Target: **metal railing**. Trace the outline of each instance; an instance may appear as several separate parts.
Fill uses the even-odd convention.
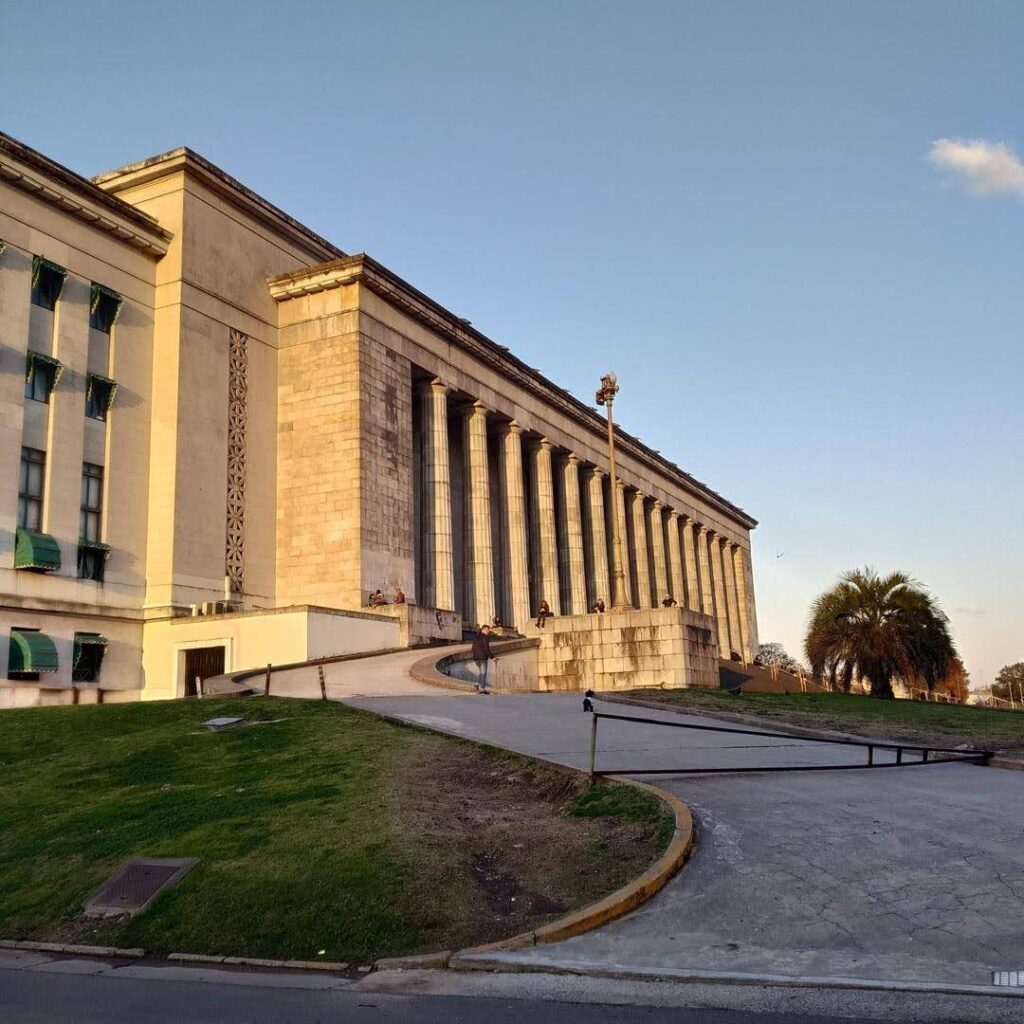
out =
[[[840,770],[918,766],[932,764],[947,763],[951,761],[987,765],[995,753],[987,750],[940,747],[928,744],[904,743],[889,743],[877,741],[803,736],[786,733],[722,726],[701,725],[643,717],[592,712],[589,776],[658,774],[671,775],[721,773]],[[596,770],[598,722],[604,719],[691,730],[803,741],[810,744],[826,744],[865,748],[867,752],[865,763],[780,766],[776,765],[731,767],[667,768],[625,768]],[[896,751],[893,760],[880,762],[875,759],[876,750]],[[908,759],[905,752],[918,755]],[[937,760],[935,754],[945,755]]]

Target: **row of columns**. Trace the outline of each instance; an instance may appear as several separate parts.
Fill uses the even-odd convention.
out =
[[[522,625],[532,617],[540,600],[547,600],[553,614],[581,614],[589,611],[588,570],[593,594],[610,603],[609,535],[606,527],[605,474],[570,453],[556,468],[552,443],[546,437],[525,447],[522,427],[515,421],[502,423],[498,433],[497,478],[500,492],[492,506],[488,437],[488,410],[478,401],[462,410],[465,600],[456,601],[448,415],[449,388],[436,378],[422,389],[420,401],[423,454],[422,493],[423,525],[422,600],[430,606],[454,610],[461,603],[464,618],[473,623],[490,622],[500,605],[508,609],[513,624]],[[669,594],[681,605],[715,617],[722,657],[734,650],[749,660],[752,656],[747,555],[745,549],[681,513],[618,482],[613,509],[628,566],[625,599],[636,607],[655,607]],[[496,557],[506,594],[495,593]],[[501,523],[492,523],[492,507],[500,510]],[[556,472],[560,477],[561,502],[556,501]],[[531,598],[531,562],[533,569],[533,602]]]

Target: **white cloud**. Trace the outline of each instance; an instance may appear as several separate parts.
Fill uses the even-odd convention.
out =
[[[949,171],[975,193],[981,195],[1009,194],[1024,198],[1024,162],[1006,143],[993,143],[982,140],[940,139],[933,142],[929,151],[929,159],[937,165]]]

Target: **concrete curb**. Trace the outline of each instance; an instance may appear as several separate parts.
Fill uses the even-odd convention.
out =
[[[672,794],[648,783],[617,776],[610,776],[614,781],[650,792],[669,805],[674,814],[676,824],[674,834],[665,851],[657,861],[639,877],[605,898],[541,927],[497,942],[461,950],[450,957],[448,966],[458,969],[476,969],[474,962],[463,959],[491,952],[509,951],[562,940],[592,930],[633,910],[661,889],[681,868],[692,851],[694,844],[694,831],[692,815],[688,807]]]
[[[350,964],[342,962],[289,960],[183,953],[172,953],[167,955],[167,960],[177,962],[208,964],[217,964],[279,969],[332,972],[343,972],[349,970]]]
[[[507,973],[535,973],[582,976],[608,979],[652,982],[739,985],[800,988],[816,988],[961,995],[1024,999],[1024,990],[991,985],[960,983],[866,979],[838,976],[818,976],[763,974],[678,968],[631,968],[620,965],[606,967],[569,961],[527,961],[477,955],[470,957],[468,951],[464,960],[452,960],[459,970]]]
[[[95,956],[131,959],[141,959],[146,955],[146,951],[140,948],[123,948],[78,944],[63,944],[59,943],[9,940],[0,940],[0,948],[14,949],[82,956]]]

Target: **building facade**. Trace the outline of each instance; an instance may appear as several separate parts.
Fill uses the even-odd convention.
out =
[[[338,249],[191,151],[180,149],[88,181],[7,136],[0,137],[0,705],[174,696],[188,692],[192,675],[395,645],[397,620],[365,610],[369,592],[402,590],[411,604],[457,613],[443,622],[525,624],[545,599],[555,614],[582,614],[610,594],[612,516],[617,516],[626,557],[628,598],[636,608],[657,606],[665,596],[714,618],[719,650],[749,658],[758,645],[748,515],[622,430],[618,435],[619,488],[610,493],[604,422],[597,413],[369,257]]]

